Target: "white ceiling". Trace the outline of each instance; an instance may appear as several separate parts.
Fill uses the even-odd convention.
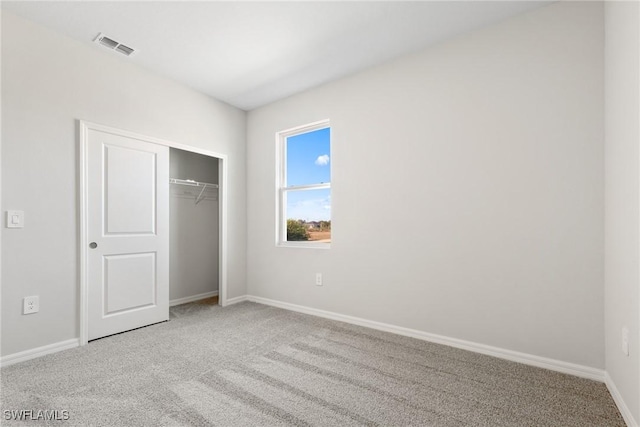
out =
[[[156,1],[126,2],[118,1],[102,2],[84,1],[58,2],[2,1],[2,8],[44,25],[86,43],[91,43],[100,32],[127,45],[139,49],[139,53],[130,58],[122,58],[183,83],[199,91],[245,110],[249,110],[406,54],[420,50],[431,44],[549,3],[540,1],[433,1],[411,2],[389,1],[363,2],[170,2]],[[95,49],[105,49],[94,44]]]

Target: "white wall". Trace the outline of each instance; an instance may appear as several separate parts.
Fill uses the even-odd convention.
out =
[[[605,306],[606,370],[637,424],[640,420],[640,278],[639,274],[640,266],[640,208],[640,166],[639,162],[640,126],[640,15],[638,2],[607,2],[605,6],[605,94],[605,134],[606,140],[605,163],[605,219]],[[621,349],[621,330],[626,326],[630,331],[630,357],[625,356]]]
[[[248,228],[247,287],[250,295],[306,306],[597,368],[604,368],[603,275],[603,4],[561,2],[467,35],[248,113]],[[332,121],[332,245],[330,251],[275,247],[275,132],[326,118]],[[314,287],[314,272],[324,273],[324,287]]]
[[[208,196],[195,205],[195,199],[202,188],[175,185],[171,187],[170,206],[170,301],[181,299],[219,290],[219,200],[212,200]],[[173,148],[170,154],[170,178],[188,179],[215,184],[218,183],[218,159]],[[218,197],[218,192],[206,190],[205,195]],[[185,191],[195,196],[184,196]]]
[[[170,174],[171,178],[187,179],[216,184],[218,183],[218,160],[217,158],[204,155],[175,148],[170,148]]]
[[[245,258],[246,226],[245,113],[136,66],[135,58],[129,61],[91,45],[77,42],[4,11],[2,11],[2,209],[24,209],[27,226],[21,230],[2,230],[2,356],[78,337],[78,217],[77,184],[78,139],[76,119],[83,119],[228,155],[229,189],[228,220],[228,297],[245,295]],[[22,297],[40,295],[40,313],[33,315],[21,315]]]

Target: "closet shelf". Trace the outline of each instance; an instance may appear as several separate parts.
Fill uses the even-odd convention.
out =
[[[200,182],[192,180],[188,180],[173,178],[171,178],[170,181],[171,184],[176,184],[183,185],[194,186],[198,187],[203,186],[211,188],[218,188],[218,184],[214,184],[210,183]]]
[[[179,179],[175,178],[170,178],[170,184],[184,185],[188,186],[197,187],[203,187],[199,194],[195,199],[195,203],[196,205],[205,198],[204,194],[205,190],[210,189],[217,189],[219,188],[218,184],[214,184],[210,183],[200,182],[192,180]]]

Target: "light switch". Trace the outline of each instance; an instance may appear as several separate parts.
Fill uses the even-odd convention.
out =
[[[24,211],[9,210],[11,211],[7,211],[6,222],[6,228],[24,228]]]

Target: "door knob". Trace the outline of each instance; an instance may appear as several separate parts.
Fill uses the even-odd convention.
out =
[[[89,245],[90,248],[93,249],[97,248],[97,246],[98,246],[96,242],[91,242]]]

